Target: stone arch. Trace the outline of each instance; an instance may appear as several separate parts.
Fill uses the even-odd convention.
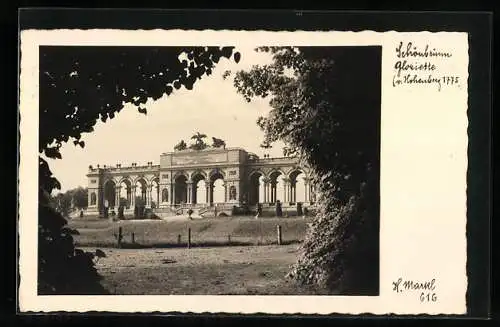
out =
[[[253,175],[258,174],[259,174],[263,176],[267,176],[263,170],[259,169],[253,169],[255,170],[251,170],[248,175],[249,179],[251,179]]]
[[[210,180],[214,180],[212,179],[217,176],[222,176],[222,179],[225,180],[226,178],[226,171],[225,173],[224,169],[215,168],[211,170],[210,170],[208,174],[208,178],[209,176]]]
[[[194,204],[206,203],[207,199],[207,193],[206,180],[207,174],[201,170],[197,170],[191,173],[191,177],[192,187],[191,202]]]
[[[105,185],[111,182],[112,183],[116,185],[116,181],[111,177],[105,177],[103,180],[103,184],[102,182],[103,187],[107,186]]]
[[[147,177],[146,176],[141,174],[141,175],[136,176],[132,181],[134,185],[135,185],[142,180],[143,180],[146,185],[149,185],[149,181]]]
[[[207,173],[205,171],[201,170],[197,170],[193,171],[190,175],[190,179],[193,180],[195,180],[193,179],[198,177],[196,176],[200,176],[204,179],[208,178],[207,177]]]
[[[158,175],[153,175],[147,180],[149,185],[150,185],[154,182],[155,182],[159,183],[160,181],[160,179]]]
[[[211,203],[222,203],[226,202],[226,193],[225,176],[225,172],[221,169],[215,169],[209,172],[209,181],[208,179],[209,186],[208,190],[210,191],[208,202]]]
[[[272,178],[272,176],[278,174],[278,175],[287,176],[284,169],[280,168],[273,168],[269,170],[267,176],[268,178]]]
[[[176,174],[173,180],[174,184],[174,204],[187,203],[187,185],[188,177],[184,172]]]
[[[130,185],[131,184],[133,183],[133,179],[129,176],[123,176],[117,180],[117,184],[119,185],[123,183],[127,183],[127,181]]]
[[[130,208],[132,199],[132,187],[133,185],[131,179],[128,176],[120,178],[117,184],[119,188],[119,201],[120,201],[119,205],[123,206],[126,208]]]
[[[155,176],[154,176],[150,179],[149,183],[150,187],[150,204],[151,208],[157,208],[159,207],[160,199],[160,181],[159,177]]]
[[[149,186],[147,178],[143,176],[138,176],[135,180],[134,182],[135,190],[134,194],[131,196],[134,196],[134,201],[135,205],[141,207],[146,205],[147,187]]]
[[[179,176],[183,176],[187,179],[185,180],[189,180],[189,174],[184,171],[177,171],[173,174],[172,179],[173,183]]]
[[[262,203],[265,202],[264,193],[265,192],[264,187],[264,183],[267,178],[265,173],[261,169],[251,171],[249,174],[248,181],[249,188],[248,193],[248,201],[250,205],[254,205],[258,203]]]
[[[104,181],[103,186],[103,203],[105,208],[111,208],[115,207],[116,203],[116,185],[115,181],[111,178],[109,178]]]
[[[286,186],[285,179],[286,181],[286,175],[282,169],[274,168],[269,172],[268,176],[270,185],[269,200],[270,203],[275,203],[279,201],[283,203],[285,198]]]
[[[297,166],[290,169],[287,175],[288,178],[292,179],[296,178],[296,176],[302,173],[302,174],[306,175],[306,173],[304,169],[300,167]]]
[[[296,203],[300,202],[302,203],[307,202],[307,194],[309,185],[305,182],[305,178],[308,178],[305,172],[302,168],[298,167],[294,167],[289,173],[288,177],[289,177],[290,184],[289,197],[288,202],[292,203]]]

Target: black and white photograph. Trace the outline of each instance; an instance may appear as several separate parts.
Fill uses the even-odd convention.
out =
[[[135,31],[97,30],[22,31],[21,40],[20,101],[20,164],[19,168],[20,302],[23,310],[66,311],[315,314],[420,314],[464,313],[466,309],[467,275],[466,205],[467,139],[467,33],[337,32],[192,31],[174,30]]]
[[[245,295],[293,295],[328,294],[377,296],[379,292],[379,172],[381,81],[381,47],[372,46],[330,47],[261,46],[253,48],[214,45],[189,47],[43,46],[39,48],[40,109],[40,178],[38,294]]]

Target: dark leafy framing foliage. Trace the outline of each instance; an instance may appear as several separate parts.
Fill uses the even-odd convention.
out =
[[[255,50],[271,53],[274,61],[268,65],[254,66],[250,71],[238,71],[234,78],[234,85],[248,102],[255,97],[269,97],[272,109],[267,117],[260,117],[257,122],[265,134],[263,148],[278,140],[284,141],[286,145],[285,155],[296,154],[313,169],[313,182],[318,188],[319,209],[301,249],[297,264],[292,269],[288,275],[303,283],[321,285],[333,292],[378,294],[379,244],[379,186],[380,94],[380,78],[381,52],[379,47],[262,47]]]
[[[78,231],[65,227],[67,221],[54,209],[46,203],[39,204],[39,212],[38,253],[39,257],[38,280],[38,294],[107,294],[107,291],[99,283],[100,277],[94,265],[95,254],[74,248],[73,234],[78,234]]]
[[[140,113],[146,114],[147,110],[145,106],[148,100],[156,100],[181,88],[192,89],[196,81],[205,75],[210,75],[213,69],[220,59],[233,57],[237,63],[240,59],[240,54],[234,51],[233,47],[99,47],[66,46],[40,46],[39,99],[39,152],[49,158],[61,159],[60,146],[69,141],[84,148],[82,134],[91,132],[98,121],[106,122],[123,109],[126,102],[135,105]],[[65,228],[66,220],[51,207],[49,200],[51,192],[55,189],[60,189],[60,183],[53,175],[46,160],[39,156],[39,262],[38,281],[40,294],[56,294],[105,293],[99,283],[99,278],[92,261],[94,254],[75,249],[70,231]]]

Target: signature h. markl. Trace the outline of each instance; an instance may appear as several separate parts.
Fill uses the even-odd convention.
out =
[[[393,286],[393,291],[400,293],[406,291],[434,291],[436,288],[436,280],[434,279],[422,281],[412,280],[405,280],[402,278],[400,278],[396,281],[392,282]]]

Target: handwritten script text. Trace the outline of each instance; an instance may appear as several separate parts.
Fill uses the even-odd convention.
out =
[[[440,73],[438,63],[450,58],[454,55],[449,52],[438,49],[427,44],[422,47],[416,45],[412,42],[405,43],[400,42],[396,49],[396,61],[394,65],[395,72],[393,76],[393,87],[419,85],[429,85],[436,86],[439,92],[445,86],[459,86],[460,80],[459,76],[446,73],[447,74]]]

